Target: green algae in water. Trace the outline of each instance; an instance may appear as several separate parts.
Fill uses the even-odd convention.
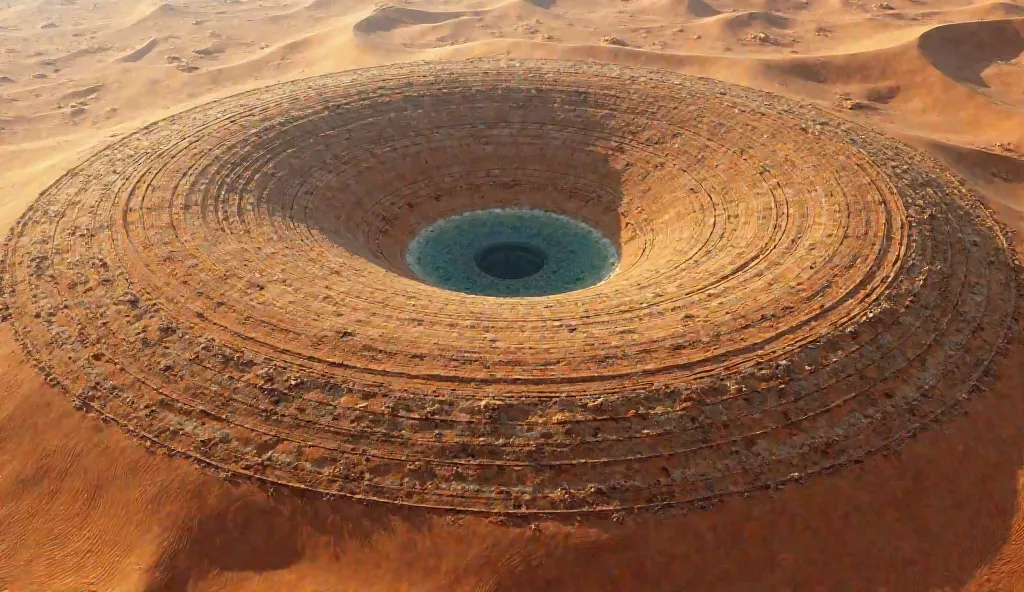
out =
[[[582,289],[599,283],[612,274],[618,262],[618,253],[613,243],[587,224],[563,215],[532,209],[489,209],[464,213],[441,220],[421,231],[409,245],[406,255],[407,264],[421,279],[438,287],[470,294],[501,297],[522,297],[551,295]]]

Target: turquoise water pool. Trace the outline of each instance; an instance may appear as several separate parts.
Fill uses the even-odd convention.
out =
[[[413,272],[426,282],[438,287],[470,294],[501,297],[523,297],[551,295],[582,289],[599,283],[611,275],[618,262],[618,252],[614,244],[591,226],[567,216],[533,209],[487,209],[460,214],[436,222],[419,233],[409,245],[405,259]]]

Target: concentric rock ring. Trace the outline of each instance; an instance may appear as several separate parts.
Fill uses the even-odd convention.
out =
[[[389,502],[465,510],[519,512],[592,511],[688,502],[758,488],[846,463],[899,441],[967,396],[1014,324],[1018,274],[1003,237],[965,186],[930,160],[898,143],[806,105],[715,81],[641,69],[577,63],[482,60],[456,63],[400,65],[309,79],[244,93],[157,122],[107,148],[51,186],[17,225],[7,242],[3,274],[6,315],[49,381],[132,433],[227,471],[303,488]],[[497,300],[438,289],[417,281],[404,262],[404,250],[415,233],[436,220],[468,210],[513,206],[543,209],[583,220],[617,241],[621,257],[617,272],[598,286],[542,298]]]

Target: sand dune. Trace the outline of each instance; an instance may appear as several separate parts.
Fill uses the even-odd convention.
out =
[[[119,61],[128,62],[137,62],[144,58],[148,55],[156,48],[160,41],[160,39],[154,37],[135,50],[118,58]]]
[[[643,0],[635,4],[633,8],[636,12],[674,19],[695,19],[717,16],[721,12],[703,0]]]
[[[724,33],[741,34],[753,28],[757,28],[761,30],[785,30],[791,28],[791,19],[784,15],[766,11],[752,11],[750,12],[740,12],[721,14],[713,21],[704,21],[708,23],[713,22],[717,24]]]
[[[130,33],[136,30],[145,31],[151,31],[153,27],[163,27],[175,20],[187,18],[189,13],[185,6],[162,2],[153,6],[141,4],[139,12],[129,15],[124,19],[125,25],[117,30],[122,34]]]
[[[994,64],[1011,62],[1024,54],[1024,19],[1000,19],[981,22],[961,23],[939,26],[921,35],[918,45],[923,56],[945,75],[960,83],[982,87],[988,87],[981,74]]]
[[[536,527],[469,516],[399,511],[224,479],[209,470],[142,446],[120,430],[79,412],[30,365],[6,322],[0,322],[0,591],[340,590],[537,592],[547,590],[906,590],[1024,590],[1024,497],[1021,493],[1024,341],[1011,342],[968,413],[910,441],[902,450],[801,484],[727,501],[703,512],[542,522]],[[659,68],[721,79],[815,104],[845,119],[894,135],[957,172],[979,193],[1024,250],[1024,4],[1018,1],[891,0],[887,3],[844,0],[418,0],[384,3],[367,0],[170,0],[15,0],[0,3],[0,227],[8,229],[45,187],[113,141],[173,113],[252,88],[354,68],[415,61],[483,57],[574,59]]]
[[[65,100],[70,100],[72,101],[87,98],[95,95],[103,88],[103,84],[97,84],[78,89],[64,94],[62,97]]]
[[[464,12],[437,12],[396,7],[385,7],[362,19],[353,26],[354,32],[370,35],[369,34],[390,32],[400,28],[414,26],[436,24],[442,23],[468,16],[478,16],[484,13],[480,11]]]
[[[953,20],[964,21],[972,21],[1019,17],[1024,15],[1024,6],[1015,3],[996,0],[989,2],[983,2],[945,10],[924,10],[916,14],[923,18],[947,17]]]

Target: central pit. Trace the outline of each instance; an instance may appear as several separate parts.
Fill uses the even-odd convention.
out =
[[[463,213],[436,221],[418,233],[410,244],[406,254],[406,262],[417,277],[434,286],[462,293],[498,297],[531,297],[552,295],[584,289],[600,283],[612,274],[618,262],[618,251],[611,241],[590,225],[565,215],[535,209],[493,208]]]
[[[499,243],[487,247],[475,255],[474,260],[478,269],[486,275],[500,279],[511,280],[518,280],[537,274],[544,266],[548,256],[540,249],[528,244],[518,243]]]

